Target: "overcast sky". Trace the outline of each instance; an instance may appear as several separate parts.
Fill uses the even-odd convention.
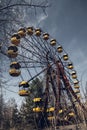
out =
[[[51,2],[51,6],[52,7],[48,8],[48,15],[44,20],[40,22],[40,26],[48,31],[53,37],[57,39],[58,42],[62,45],[69,55],[70,58],[72,62],[73,62],[78,73],[78,76],[80,79],[82,74],[85,70],[85,73],[84,74],[86,79],[85,83],[87,80],[87,74],[86,76],[87,70],[87,0],[54,0]]]
[[[32,26],[33,25],[41,27],[43,30],[47,32],[60,43],[67,52],[68,53],[71,60],[74,63],[75,69],[77,72],[79,80],[80,80],[82,75],[83,75],[82,82],[84,86],[87,80],[87,44],[87,0],[53,0],[49,0],[50,2],[50,7],[48,7],[47,11],[47,15],[41,13],[41,14],[37,16],[37,23],[36,21],[32,22]],[[31,23],[31,22],[29,23],[30,25]]]

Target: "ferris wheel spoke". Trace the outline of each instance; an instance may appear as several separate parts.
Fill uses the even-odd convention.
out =
[[[29,48],[31,48],[32,52],[34,49],[34,52],[40,55],[41,53],[42,51],[43,53],[43,50],[39,48],[38,47],[38,43],[35,42],[32,36],[31,39],[31,40],[26,39],[26,41],[28,44]]]
[[[34,76],[30,79],[27,81],[30,82],[31,81],[41,74],[45,71],[46,71],[47,68],[44,69]]]
[[[43,44],[38,41],[39,40],[34,37],[34,36],[30,38],[32,39],[32,40],[34,44],[33,44],[38,50],[38,51],[42,52],[40,53],[46,55],[47,51],[48,50],[43,48]]]
[[[41,40],[43,39],[38,37],[37,40],[38,41],[40,46],[41,46],[43,50],[46,50],[46,52],[49,52],[49,48],[47,48],[46,44],[45,46],[45,41]]]
[[[44,52],[43,48],[41,47],[43,46],[39,47],[39,43],[34,37],[34,36],[29,37],[31,38],[31,40],[27,39],[25,40],[28,41],[29,46],[35,51],[33,52],[37,52],[37,53],[41,52],[42,54],[42,51],[44,55],[46,51]]]
[[[33,52],[33,51],[26,48],[22,46],[20,46],[31,54],[33,54],[34,57],[39,58],[42,56],[41,54]]]
[[[30,58],[32,57],[25,56],[21,54],[19,54],[17,55],[21,57],[16,58],[21,60],[18,62],[22,63],[21,59],[19,59],[24,57],[27,61],[28,59],[28,62],[26,61],[28,63],[33,63],[34,62],[35,63],[42,63],[40,64],[45,63],[47,62],[41,62],[35,59]],[[31,61],[33,60],[33,62]]]

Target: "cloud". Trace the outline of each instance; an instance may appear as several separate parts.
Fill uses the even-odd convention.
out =
[[[42,14],[38,16],[37,19],[37,23],[38,25],[45,20],[48,16],[49,15]]]

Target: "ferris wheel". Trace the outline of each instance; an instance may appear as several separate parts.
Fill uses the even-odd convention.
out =
[[[13,34],[11,38],[11,44],[9,45],[7,53],[9,58],[11,59],[11,61],[9,73],[11,76],[16,77],[20,76],[22,80],[19,84],[19,90],[18,94],[21,96],[27,96],[30,94],[29,87],[29,83],[36,78],[41,75],[43,77],[44,81],[44,93],[42,97],[34,97],[33,101],[35,105],[35,106],[32,111],[37,115],[36,118],[37,125],[40,129],[45,127],[49,128],[50,127],[54,128],[54,126],[63,126],[69,124],[75,124],[77,125],[84,122],[82,121],[85,119],[86,111],[85,107],[82,105],[81,100],[80,89],[79,82],[76,71],[73,64],[70,59],[67,52],[66,52],[62,46],[57,40],[53,38],[46,32],[39,28],[29,27],[25,28],[21,28],[16,32],[18,33]],[[85,116],[84,114],[85,111]]]

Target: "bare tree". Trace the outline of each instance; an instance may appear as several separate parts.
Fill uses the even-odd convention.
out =
[[[34,17],[36,17],[39,12],[45,14],[45,11],[48,6],[48,1],[46,0],[21,0],[23,1],[19,0],[0,0],[0,50],[2,46],[3,43],[4,49],[2,47],[2,51],[0,52],[4,52],[6,45],[7,47],[9,43],[9,39],[12,34],[20,27],[25,27],[26,25],[27,24],[32,23],[32,19],[33,21]]]

